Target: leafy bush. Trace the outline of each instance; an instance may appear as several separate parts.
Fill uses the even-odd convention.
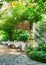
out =
[[[36,47],[31,46],[27,47],[27,51],[29,52],[34,51],[46,51],[46,44],[43,42],[38,42],[38,46]]]
[[[29,53],[29,57],[34,60],[44,62],[46,63],[46,53],[42,52],[44,51],[39,51],[35,52],[37,51],[33,51]]]
[[[4,31],[1,30],[0,33],[0,37],[1,37],[0,41],[7,41],[8,39],[8,34]]]
[[[29,32],[25,30],[14,30],[13,35],[13,40],[20,40],[26,42],[29,37]]]
[[[29,46],[30,47],[27,47],[26,51],[29,53],[30,52],[34,49],[33,48]]]
[[[38,42],[39,47],[38,45],[37,50],[38,51],[46,51],[46,43],[42,42]]]
[[[28,36],[24,35],[26,36],[20,36],[19,40],[22,41],[26,42],[28,38]]]
[[[30,58],[37,61],[44,62],[46,63],[46,44],[43,42],[39,42],[37,47],[30,47],[32,46],[27,47],[27,50],[29,58]]]
[[[0,3],[0,9],[2,7],[3,3]]]

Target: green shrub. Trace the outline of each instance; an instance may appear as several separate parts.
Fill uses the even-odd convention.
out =
[[[38,45],[37,50],[38,51],[46,51],[46,43],[42,42],[38,42],[39,47]]]
[[[46,63],[46,53],[42,51],[39,51],[35,52],[37,51],[34,51],[30,52],[28,56],[32,59],[37,61],[44,62]]]
[[[39,42],[37,47],[30,47],[32,46],[27,47],[28,54],[29,58],[30,58],[37,61],[44,62],[46,63],[46,44],[43,42]]]
[[[46,44],[44,42],[40,42],[40,44],[39,42],[37,47],[33,47],[31,46],[27,47],[27,49],[29,52],[33,51],[44,51],[45,53],[46,49]],[[29,51],[29,50],[30,50],[31,51]]]
[[[1,41],[7,41],[8,39],[8,34],[6,32],[1,30],[0,33],[1,38],[2,37],[0,40]]]
[[[26,42],[28,38],[28,36],[24,35],[25,36],[20,36],[19,40],[22,41]]]
[[[29,35],[29,32],[25,30],[14,30],[13,35],[13,40],[18,40],[26,42],[29,37],[28,33]]]
[[[28,53],[32,51],[34,49],[30,46],[29,45],[26,49],[26,50]]]
[[[2,7],[3,3],[1,1],[0,5],[0,9]]]

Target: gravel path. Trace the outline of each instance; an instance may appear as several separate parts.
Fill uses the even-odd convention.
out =
[[[1,54],[0,55],[0,65],[46,65],[46,64],[38,62],[31,60],[24,54],[15,53],[15,54],[3,53]]]
[[[27,57],[27,55],[21,52],[17,49],[12,49],[6,48],[2,47],[4,48],[0,48],[0,65],[46,65],[45,63],[42,63],[31,60]]]

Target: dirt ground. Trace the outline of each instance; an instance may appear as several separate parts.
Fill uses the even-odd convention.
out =
[[[4,53],[9,54],[20,54],[22,53],[18,50],[20,49],[9,49],[11,48],[3,49],[4,48],[0,49],[0,54],[6,54]]]

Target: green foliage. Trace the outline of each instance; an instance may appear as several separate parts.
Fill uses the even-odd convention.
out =
[[[33,47],[29,46],[26,48],[26,50],[28,53],[32,51],[33,51]]]
[[[46,44],[43,42],[38,42],[38,46],[37,47],[33,47],[31,46],[27,47],[27,51],[29,52],[34,51],[44,51],[45,53],[46,49]]]
[[[22,17],[24,20],[28,20],[30,22],[39,22],[37,21],[42,20],[42,16],[40,15],[44,12],[42,12],[42,8],[40,8],[41,6],[41,4],[35,3],[36,4],[32,3],[28,3],[26,6],[25,12],[24,12]]]
[[[46,3],[45,5],[46,1],[44,0],[36,0],[38,1],[35,0],[36,4],[37,2],[39,6],[39,10],[43,13],[46,13],[45,10],[46,12]]]
[[[4,0],[7,2],[18,1],[16,0]]]
[[[1,8],[3,4],[1,2],[0,4],[0,8]]]
[[[46,63],[46,44],[43,42],[38,42],[38,46],[36,47],[34,47],[30,46],[32,47],[27,47],[27,50],[29,58],[30,58],[37,61],[44,62]]]
[[[37,22],[42,19],[42,18],[41,14],[45,12],[46,10],[45,11],[46,7],[46,2],[45,0],[44,4],[42,0],[40,0],[40,2],[35,3],[35,0],[33,3],[32,0],[31,1],[30,3],[30,1],[28,2],[24,1],[26,0],[21,0],[21,2],[14,0],[5,0],[7,3],[7,1],[11,3],[9,4],[12,6],[8,6],[10,7],[0,12],[0,22],[1,20],[0,25],[0,30],[2,30],[6,31],[9,35],[9,40],[11,36],[11,41],[12,39],[12,34],[14,29],[19,23],[24,21],[27,20],[29,20],[27,21],[34,23],[32,22]],[[23,38],[24,37],[20,38],[22,41]],[[25,39],[27,38],[26,36]],[[3,2],[3,1],[2,0],[2,2]],[[24,2],[26,3],[23,3]],[[41,2],[42,2],[42,3],[41,4]],[[12,4],[13,3],[15,4]]]
[[[38,45],[37,50],[38,51],[46,51],[46,43],[42,42],[38,42],[39,47]]]
[[[34,2],[38,3],[39,2],[43,2],[44,4],[45,0],[34,0]]]
[[[0,25],[0,29],[1,29],[7,32],[12,29],[13,26],[14,28],[14,22],[15,24],[14,19],[14,18],[11,13],[10,16],[7,12],[7,10],[5,10],[1,12],[1,14],[0,21],[1,19]]]
[[[29,37],[29,32],[25,30],[14,30],[13,35],[13,40],[20,40],[26,42]]]
[[[6,9],[0,12],[0,30],[4,30],[5,31],[9,34],[9,40],[13,40],[12,39],[12,38],[11,34],[12,35],[13,32],[12,31],[14,30],[14,26],[15,27],[21,22],[23,22],[23,19],[21,18],[22,14],[24,11],[24,6],[21,2],[21,5],[18,1],[17,4],[17,6],[16,7],[12,5],[11,5],[9,9]],[[11,4],[12,4],[12,3],[11,2]],[[10,38],[11,37],[11,39]]]
[[[15,17],[17,22],[20,23],[18,22],[23,22],[22,15],[25,10],[25,5],[22,3],[17,2],[17,4],[14,8],[14,6],[11,6],[13,16]]]
[[[34,60],[42,62],[45,62],[46,64],[46,52],[40,51],[35,52],[37,51],[35,51],[33,51],[29,53],[29,57]]]
[[[2,36],[1,40],[0,41],[7,41],[8,39],[8,33],[6,33],[6,32],[1,30],[0,32],[0,36]]]

